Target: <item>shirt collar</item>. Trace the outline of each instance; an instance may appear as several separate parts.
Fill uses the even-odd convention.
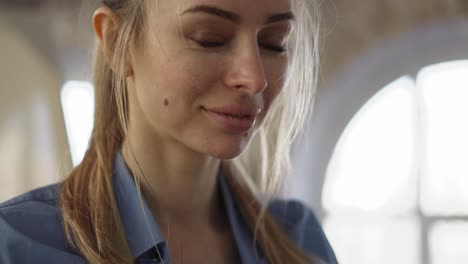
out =
[[[164,238],[148,207],[146,202],[143,197],[139,195],[132,176],[131,176],[120,152],[117,152],[114,162],[114,190],[121,219],[132,257],[135,259],[151,249],[154,249],[155,243],[159,250],[165,263],[168,263],[169,255]],[[226,213],[228,217],[232,232],[242,263],[264,263],[264,259],[260,250],[257,246],[257,253],[253,244],[253,236],[250,227],[245,221],[239,211],[230,189],[222,172],[222,166],[219,166],[217,177]]]
[[[163,254],[166,244],[158,226],[151,213],[143,196],[139,194],[132,176],[131,176],[120,152],[117,152],[114,162],[114,181],[113,179],[114,190],[119,212],[124,229],[130,251],[134,260],[149,250],[154,249],[155,243],[162,256],[160,256],[164,259],[168,258],[167,254]]]

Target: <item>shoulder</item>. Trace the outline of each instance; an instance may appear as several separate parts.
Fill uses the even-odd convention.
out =
[[[270,202],[268,207],[269,211],[282,228],[295,243],[306,252],[313,254],[319,257],[327,263],[333,264],[337,262],[335,255],[328,240],[325,235],[322,228],[313,211],[313,210],[302,202],[297,200],[285,200],[275,199]]]
[[[0,246],[0,263],[60,263],[59,261],[68,261],[68,263],[79,263],[75,258],[71,249],[67,247],[62,224],[61,212],[58,208],[57,203],[59,192],[59,184],[54,184],[31,191],[16,197],[0,204]]]
[[[22,206],[27,205],[31,202],[38,202],[53,203],[57,199],[59,184],[54,184],[50,185],[44,187],[33,190],[13,198],[7,201],[0,203],[0,212],[7,211],[14,208],[18,206]]]
[[[50,220],[54,219],[58,220],[59,213],[57,204],[59,185],[55,184],[36,189],[18,196],[2,203],[0,203],[0,216],[3,221],[19,227],[31,223],[38,224],[37,220],[45,219]]]

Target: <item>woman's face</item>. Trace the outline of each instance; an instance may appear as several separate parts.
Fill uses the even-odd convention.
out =
[[[288,64],[288,58],[284,50],[293,22],[290,0],[158,0],[149,11],[147,25],[140,40],[131,49],[131,65],[133,74],[127,79],[130,99],[130,127],[145,131],[152,139],[178,143],[194,151],[223,159],[234,158],[242,152],[253,133],[261,124],[270,106],[282,88]]]

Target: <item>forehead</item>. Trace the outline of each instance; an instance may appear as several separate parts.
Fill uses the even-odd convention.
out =
[[[292,11],[292,0],[149,0],[157,2],[155,11],[158,15],[167,16],[176,15],[183,13],[183,11],[193,7],[203,5],[212,6],[235,13],[245,20],[250,21],[263,20],[270,15]]]

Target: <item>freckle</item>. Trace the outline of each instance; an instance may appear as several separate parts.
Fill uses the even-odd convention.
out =
[[[164,100],[164,105],[167,106],[169,105],[169,102],[167,98],[165,99]]]
[[[248,137],[248,133],[243,134],[246,136],[244,137]]]

